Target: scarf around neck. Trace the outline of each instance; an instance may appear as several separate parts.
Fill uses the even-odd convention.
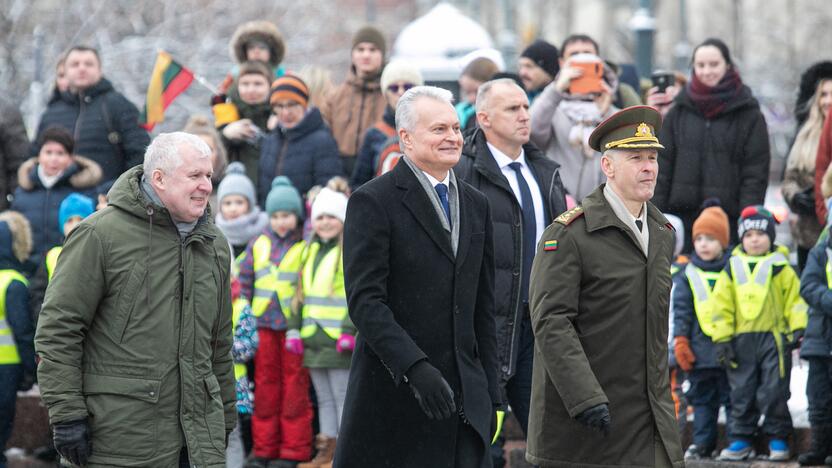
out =
[[[260,234],[268,224],[269,220],[265,212],[261,211],[256,205],[250,212],[232,220],[226,220],[221,213],[217,213],[215,224],[222,232],[226,237],[232,246],[238,246],[245,245]]]
[[[730,68],[716,86],[710,87],[701,82],[694,72],[692,78],[687,87],[688,94],[696,107],[706,119],[711,119],[719,115],[731,101],[737,97],[743,88],[743,83],[738,73],[732,68]]]

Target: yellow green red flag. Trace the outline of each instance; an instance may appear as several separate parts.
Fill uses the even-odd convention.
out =
[[[164,111],[176,97],[189,87],[194,78],[193,73],[173,60],[168,52],[160,51],[157,56],[147,93],[145,105],[140,120],[140,125],[149,131],[157,124],[164,121]]]

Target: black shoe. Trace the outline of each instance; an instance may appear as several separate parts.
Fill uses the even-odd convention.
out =
[[[828,426],[813,426],[811,429],[811,439],[809,451],[799,455],[798,460],[799,464],[803,466],[816,466],[826,464],[832,461],[832,456],[827,456],[830,452],[830,445],[832,445],[832,427]]]
[[[279,459],[277,460],[273,460],[268,462],[267,468],[296,468],[299,463],[298,461]]]

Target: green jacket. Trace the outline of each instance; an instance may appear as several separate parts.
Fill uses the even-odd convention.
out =
[[[668,366],[668,314],[671,283],[670,270],[674,239],[671,225],[652,204],[647,203],[648,255],[644,254],[634,234],[616,215],[604,196],[603,185],[583,199],[582,206],[564,213],[546,229],[540,241],[532,269],[530,285],[530,308],[535,344],[527,454],[528,461],[543,466],[582,467],[655,467],[655,443],[660,440],[675,468],[683,467],[683,458],[670,390]],[[608,438],[573,419],[584,410],[608,402],[611,418],[611,430]]]
[[[93,452],[88,466],[141,466],[176,467],[181,447],[187,447],[192,467],[225,467],[225,436],[236,426],[235,389],[231,352],[232,340],[232,313],[229,282],[230,254],[227,240],[211,222],[208,210],[185,240],[181,238],[167,210],[150,202],[140,189],[142,167],[136,167],[122,174],[110,191],[109,206],[84,220],[68,237],[45,297],[35,339],[36,350],[41,358],[38,373],[41,391],[52,424],[87,418],[91,427]]]

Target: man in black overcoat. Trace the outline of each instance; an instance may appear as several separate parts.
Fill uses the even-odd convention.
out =
[[[392,171],[364,185],[352,195],[347,210],[344,240],[344,268],[350,315],[358,331],[334,467],[488,467],[492,465],[487,454],[495,426],[495,409],[501,404],[497,374],[498,365],[494,318],[494,276],[492,226],[486,197],[456,177],[451,169],[459,162],[463,141],[449,91],[431,87],[415,87],[404,94],[397,105],[396,120],[404,157]]]

